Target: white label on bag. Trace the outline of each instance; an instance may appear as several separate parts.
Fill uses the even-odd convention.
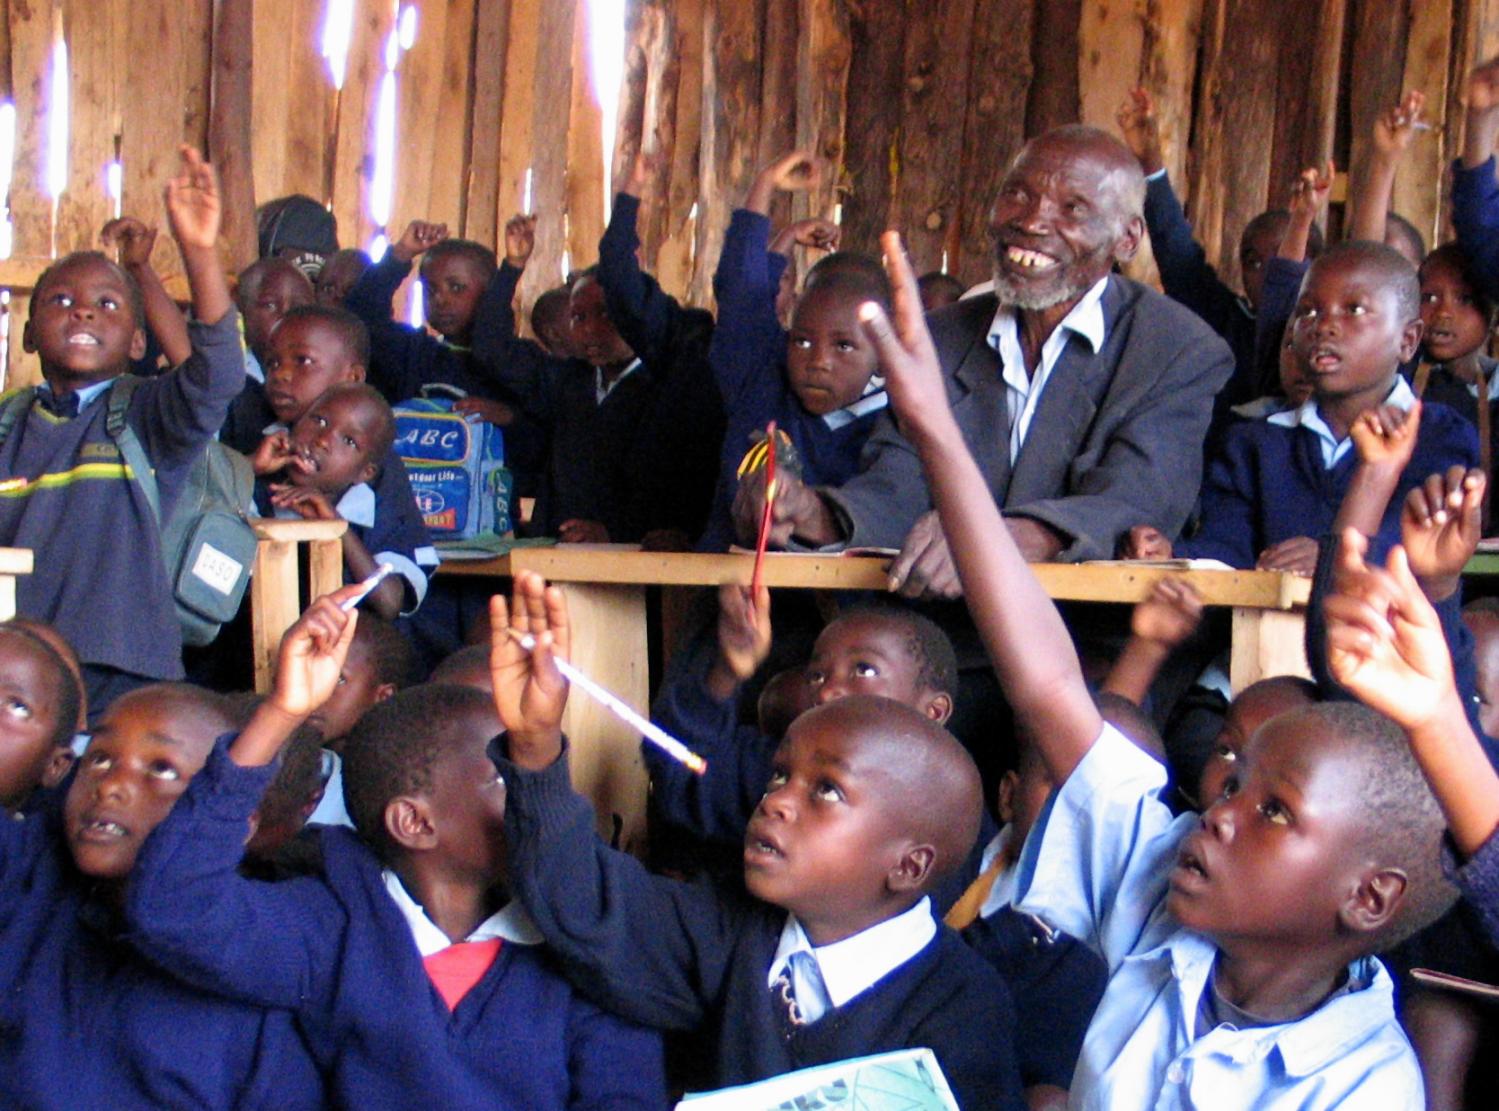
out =
[[[193,575],[213,589],[226,596],[230,595],[243,569],[244,564],[205,542],[200,548],[192,570]]]

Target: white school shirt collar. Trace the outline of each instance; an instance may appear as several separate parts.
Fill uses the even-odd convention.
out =
[[[420,905],[412,898],[394,872],[384,868],[382,877],[386,890],[410,928],[418,951],[423,959],[440,952],[454,944],[431,920]],[[542,943],[542,937],[517,900],[511,902],[479,924],[463,941],[470,942],[498,939],[515,944],[532,946]]]
[[[75,393],[80,413],[96,398],[106,391],[115,382],[113,377],[70,392]],[[39,391],[44,390],[55,397],[58,391],[54,391],[49,383],[43,382],[38,387]]]
[[[870,377],[860,398],[844,407],[825,414],[820,418],[829,431],[836,431],[870,413],[876,412],[888,406],[888,395],[885,390],[885,381],[880,375]]]
[[[1317,437],[1325,469],[1330,470],[1352,450],[1351,435],[1339,441],[1321,416],[1314,399],[1309,399],[1299,407],[1270,415],[1267,419],[1268,423],[1287,428],[1304,427]],[[1396,373],[1394,385],[1380,404],[1394,406],[1402,411],[1408,411],[1416,401],[1415,394],[1402,374]]]
[[[788,915],[776,952],[770,964],[766,981],[768,989],[772,987],[794,952],[807,952],[816,961],[832,1008],[840,1007],[919,953],[937,934],[929,897],[924,897],[906,911],[839,942],[820,947],[813,946],[794,915]]]
[[[1087,290],[1042,344],[1040,363],[1033,378],[1027,375],[1015,307],[1001,304],[996,311],[987,336],[988,345],[997,352],[1001,360],[1010,419],[1009,456],[1012,466],[1017,459],[1047,382],[1071,335],[1077,335],[1089,344],[1095,354],[1100,350],[1105,340],[1107,328],[1100,301],[1109,279],[1107,275]]]
[[[602,367],[595,367],[595,383],[596,403],[601,404],[617,386],[629,376],[641,367],[642,363],[640,358],[636,356],[612,382],[605,384]]]

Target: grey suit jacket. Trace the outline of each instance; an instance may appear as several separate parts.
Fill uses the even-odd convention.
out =
[[[1200,484],[1203,446],[1215,396],[1234,368],[1227,344],[1192,312],[1139,283],[1114,275],[1109,280],[1101,301],[1106,327],[1103,348],[1095,355],[1086,341],[1073,334],[1047,382],[1014,467],[1008,458],[1009,417],[1000,359],[986,339],[998,302],[992,294],[960,302],[928,316],[955,417],[997,503],[1007,515],[1035,518],[1067,539],[1060,560],[1112,558],[1118,537],[1135,524],[1152,524],[1174,538],[1192,509]],[[933,505],[917,454],[887,414],[876,427],[864,449],[861,472],[841,487],[821,490],[850,531],[847,545],[899,547],[916,519]]]

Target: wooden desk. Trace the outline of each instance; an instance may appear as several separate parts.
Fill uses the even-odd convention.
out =
[[[646,629],[646,587],[716,586],[727,581],[750,582],[753,555],[643,552],[631,545],[561,545],[553,547],[523,548],[491,560],[443,563],[442,575],[509,576],[520,570],[533,570],[564,589],[577,635],[572,646],[572,662],[638,709],[646,710],[649,696]],[[1124,564],[1037,564],[1031,568],[1054,599],[1132,604],[1146,597],[1157,580],[1174,574],[1193,584],[1208,605],[1233,607],[1231,678],[1235,691],[1269,674],[1307,674],[1303,644],[1303,608],[1310,594],[1310,579],[1276,572],[1202,571],[1179,572]],[[643,836],[646,779],[637,735],[585,696],[571,696],[564,725],[572,744],[572,777],[577,790],[593,799],[600,817],[600,833],[611,834],[609,814],[621,820],[627,847]],[[878,557],[851,557],[773,553],[767,557],[763,579],[769,587],[886,591],[888,560]]]

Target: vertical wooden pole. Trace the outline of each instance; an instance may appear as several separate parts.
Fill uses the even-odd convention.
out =
[[[254,215],[255,197],[251,158],[253,15],[251,0],[219,0],[214,31],[212,108],[210,114],[210,155],[217,168],[223,200],[223,225],[221,237],[230,267],[237,272],[257,257],[257,241]]]

